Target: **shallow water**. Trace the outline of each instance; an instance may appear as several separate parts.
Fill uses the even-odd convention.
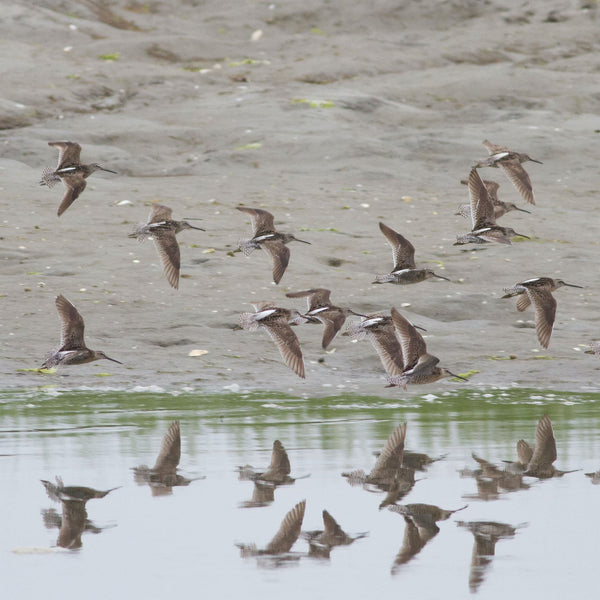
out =
[[[582,474],[600,468],[600,395],[515,390],[420,396],[405,403],[360,396],[301,399],[270,394],[203,396],[191,393],[63,392],[49,389],[26,392],[12,391],[0,394],[0,471],[3,483],[0,502],[3,525],[1,577],[10,597],[52,596],[99,598],[116,593],[150,598],[220,589],[218,597],[269,595],[290,598],[361,597],[372,591],[424,598],[463,598],[471,591],[481,598],[519,597],[542,598],[593,589],[599,487]],[[402,420],[408,422],[407,447],[433,456],[448,455],[417,475],[418,481],[403,503],[425,502],[451,509],[470,506],[439,525],[441,531],[408,563],[393,567],[404,536],[405,520],[388,510],[377,510],[384,495],[349,486],[340,473],[354,469],[370,469],[389,434]],[[530,487],[485,501],[477,498],[475,479],[458,474],[463,467],[476,468],[471,451],[494,462],[516,458],[515,442],[522,437],[533,443],[537,420],[546,411],[552,420],[558,447],[557,468],[583,470],[545,481],[527,478]],[[299,538],[288,560],[241,558],[235,542],[253,542],[263,548],[276,532],[285,513],[304,497],[308,501],[302,530],[322,529],[321,512],[326,508],[348,533],[368,531],[370,535],[349,546],[333,548],[329,560],[307,557],[308,544]],[[39,479],[51,480],[60,474],[66,483],[105,489],[122,486],[105,497],[87,502],[88,517],[101,532],[83,534],[80,550],[55,549],[58,529],[45,527],[40,511],[61,508],[47,497]],[[147,486],[135,484],[131,468],[141,464],[153,464],[170,421],[180,419],[183,445],[179,471],[190,478],[205,477],[156,497]],[[252,495],[253,483],[238,480],[236,465],[268,466],[273,439],[281,439],[291,460],[292,476],[311,476],[275,489],[274,502],[265,507],[243,508]],[[473,535],[456,521],[496,521],[513,525],[528,523],[511,538],[499,540],[489,564],[480,567],[470,585]]]

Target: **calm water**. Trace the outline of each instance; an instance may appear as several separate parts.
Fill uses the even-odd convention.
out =
[[[0,577],[8,597],[93,598],[122,597],[208,596],[212,598],[251,597],[322,598],[393,594],[408,598],[464,598],[471,593],[480,598],[545,598],[576,594],[591,598],[597,559],[600,489],[582,474],[600,468],[600,396],[517,390],[422,396],[396,403],[373,397],[288,398],[266,394],[205,396],[193,393],[123,392],[59,392],[51,390],[0,393],[0,454],[2,531]],[[405,523],[400,515],[377,508],[384,495],[349,486],[340,472],[374,466],[374,456],[397,424],[407,420],[407,448],[435,456],[447,453],[447,458],[430,466],[402,502],[424,502],[454,509],[469,503],[468,508],[439,524],[441,531],[410,562],[394,569],[395,558],[402,545]],[[516,458],[515,442],[522,437],[533,443],[537,420],[546,411],[552,420],[558,447],[557,468],[583,470],[542,482],[527,477],[530,489],[500,494],[493,500],[478,499],[475,479],[458,474],[465,467],[475,468],[472,451],[494,462]],[[293,548],[294,560],[278,561],[241,557],[234,542],[254,542],[263,548],[276,532],[286,511],[305,497],[307,501],[303,530],[322,529],[321,512],[325,507],[349,533],[368,531],[370,536],[346,547],[333,548],[329,560],[307,557],[308,544],[300,538]],[[61,508],[47,497],[39,479],[52,479],[61,474],[65,483],[104,489],[123,486],[103,499],[89,500],[86,511],[97,531],[84,533],[80,550],[55,549],[58,529],[45,526],[41,511]],[[153,496],[150,487],[134,483],[131,467],[154,463],[164,433],[173,419],[181,420],[182,444],[181,473],[189,477],[205,477],[163,496]],[[252,497],[253,483],[237,480],[236,465],[268,466],[273,439],[281,439],[289,454],[293,476],[311,476],[275,490],[273,504],[256,508],[241,507]],[[498,541],[494,558],[478,570],[480,582],[469,585],[474,537],[455,523],[460,520],[527,524],[512,538]]]

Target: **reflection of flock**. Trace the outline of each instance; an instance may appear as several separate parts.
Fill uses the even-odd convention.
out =
[[[440,360],[426,352],[422,335],[392,308],[393,327],[384,323],[385,314],[360,315],[349,309],[330,304],[328,289],[316,288],[285,294],[291,298],[308,297],[308,311],[304,314],[294,309],[281,308],[272,302],[255,302],[256,312],[241,314],[241,326],[248,330],[264,329],[274,341],[286,365],[300,377],[305,378],[305,368],[300,341],[290,326],[319,322],[325,325],[322,346],[325,350],[340,330],[349,314],[361,317],[361,323],[351,325],[349,330],[371,338],[388,375],[388,383],[406,388],[407,384],[432,383],[443,377],[456,376],[446,369],[437,366]],[[487,167],[501,168],[526,202],[536,204],[531,181],[522,164],[527,161],[541,163],[526,154],[513,151],[485,140],[483,144],[490,155],[474,164],[467,180],[461,181],[468,186],[470,203],[459,207],[459,214],[471,217],[472,225],[471,232],[458,236],[455,245],[496,243],[511,244],[511,237],[529,238],[497,223],[497,219],[513,210],[530,212],[498,199],[498,183],[481,180],[477,169]],[[175,235],[185,229],[198,229],[187,222],[173,220],[171,208],[157,204],[152,207],[148,222],[139,225],[130,236],[141,241],[151,238],[155,243],[166,279],[173,288],[178,288],[180,273],[180,249]],[[250,217],[253,237],[239,241],[239,248],[247,257],[256,249],[264,249],[271,257],[273,282],[279,284],[290,262],[289,241],[311,243],[276,229],[274,216],[264,209],[236,206],[238,210]],[[548,348],[555,319],[556,302],[551,293],[561,286],[582,287],[546,277],[539,277],[521,282],[510,288],[505,288],[505,298],[518,295],[517,310],[523,311],[530,305],[534,307],[537,336],[541,347]],[[43,171],[41,184],[51,187],[60,180],[65,185],[65,193],[58,211],[59,217],[86,188],[86,178],[97,169],[115,173],[97,164],[82,164],[80,160],[81,146],[73,142],[48,142],[60,151],[56,169],[47,168]],[[52,352],[44,363],[43,368],[71,364],[78,364],[109,357],[102,352],[89,350],[83,342],[83,321],[75,308],[63,296],[58,296],[57,307],[63,326],[60,347]],[[430,278],[448,279],[427,268],[417,268],[414,258],[415,248],[403,235],[380,221],[379,228],[392,248],[393,268],[390,273],[375,276],[374,284],[390,283],[402,285],[418,283]]]
[[[524,440],[519,440],[516,445],[517,461],[506,460],[501,467],[497,466],[473,453],[472,456],[479,466],[476,470],[467,469],[461,470],[461,476],[474,478],[477,485],[477,493],[468,497],[483,500],[495,500],[503,493],[525,489],[529,489],[530,485],[523,481],[523,476],[535,477],[542,479],[561,476],[574,471],[562,471],[555,468],[553,464],[557,457],[556,445],[551,422],[548,415],[544,415],[538,423],[535,436],[535,443],[533,448]]]
[[[367,474],[363,469],[342,473],[351,486],[360,486],[370,492],[385,493],[384,499],[379,505],[379,510],[386,507],[403,518],[405,527],[402,543],[391,568],[392,575],[397,572],[440,533],[438,522],[448,520],[454,513],[467,509],[468,505],[453,509],[445,509],[435,505],[422,503],[398,504],[415,486],[415,471],[423,471],[434,462],[443,460],[445,456],[433,458],[423,453],[404,451],[408,424],[402,423],[396,427],[377,456],[375,464]],[[530,485],[523,481],[524,476],[542,479],[558,477],[571,472],[556,469],[553,464],[557,458],[556,443],[550,419],[546,414],[538,422],[533,447],[522,439],[517,442],[517,461],[507,460],[499,466],[472,454],[479,467],[475,470],[463,469],[461,477],[472,477],[477,481],[478,493],[464,496],[472,499],[487,500],[497,499],[501,493],[529,489]],[[323,529],[302,531],[306,500],[302,500],[288,511],[270,542],[262,549],[251,543],[237,543],[243,557],[258,557],[262,566],[279,566],[306,556],[330,559],[332,548],[348,545],[367,536],[367,532],[347,534],[327,510],[322,511]],[[49,498],[62,504],[62,517],[52,509],[43,511],[45,526],[59,528],[57,546],[73,549],[82,547],[81,536],[84,531],[99,533],[103,530],[87,519],[86,503],[91,499],[102,498],[115,489],[100,491],[85,487],[65,486],[60,477],[56,477],[56,484],[42,480]],[[176,420],[170,426],[162,441],[159,454],[153,467],[141,466],[134,468],[134,480],[140,485],[149,485],[154,496],[172,493],[173,486],[188,486],[194,480],[177,473],[181,452],[180,424]],[[289,457],[282,443],[275,439],[268,467],[262,471],[248,465],[238,467],[239,481],[252,481],[254,485],[252,500],[241,503],[240,508],[264,507],[275,501],[275,489],[283,485],[289,486],[309,475],[292,477]],[[501,539],[512,538],[526,523],[514,525],[488,521],[457,521],[457,525],[470,530],[474,538],[469,584],[472,591],[476,591],[484,579],[485,571],[495,552],[495,545]],[[300,536],[308,542],[308,554],[290,551]],[[600,482],[600,471],[587,474],[594,484]]]

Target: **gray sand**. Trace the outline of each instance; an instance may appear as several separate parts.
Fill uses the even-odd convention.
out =
[[[54,385],[63,388],[160,386],[167,389],[269,389],[311,395],[351,392],[392,397],[460,389],[463,384],[445,381],[408,390],[386,389],[383,369],[369,343],[337,337],[329,354],[320,350],[321,326],[298,327],[308,372],[304,382],[284,366],[268,335],[232,329],[256,299],[304,309],[304,301],[285,298],[285,292],[319,286],[332,289],[332,301],[360,312],[397,308],[427,330],[428,349],[454,372],[480,371],[465,385],[598,390],[598,360],[582,351],[600,335],[598,299],[598,158],[600,154],[599,9],[597,2],[494,0],[488,2],[424,1],[333,2],[116,1],[99,11],[100,2],[48,2],[17,2],[5,7],[0,38],[3,82],[0,103],[0,258],[2,262],[0,360],[2,387]],[[538,202],[531,215],[511,212],[500,222],[536,239],[507,246],[453,247],[456,236],[469,230],[469,222],[453,213],[468,195],[459,182],[485,153],[484,138],[529,154],[545,164],[526,163]],[[206,232],[181,232],[182,275],[179,292],[168,287],[152,243],[140,244],[126,237],[136,224],[146,220],[152,200],[172,206],[175,218],[199,217]],[[53,299],[62,292],[85,317],[87,345],[125,362],[123,366],[104,361],[63,369],[54,375],[18,371],[39,366],[46,352],[56,345],[61,330]],[[250,235],[248,219],[233,208],[240,203],[273,211],[279,227],[313,243],[291,245],[291,262],[279,286],[271,283],[271,264],[265,252],[230,255],[240,238]],[[557,290],[557,317],[549,350],[538,347],[531,313],[518,314],[512,300],[500,300],[502,288],[535,276],[557,277],[586,287]],[[57,152],[47,141],[78,140],[84,162],[97,162],[120,173],[93,173],[83,194],[60,219],[55,214],[64,189],[38,186],[42,168],[56,165]],[[410,286],[371,285],[375,273],[390,272],[392,255],[377,226],[380,219],[414,243],[418,265],[429,266],[453,281],[431,280]],[[500,199],[525,204],[500,169],[485,169],[480,174],[500,182]],[[201,356],[188,356],[194,349],[209,351]]]

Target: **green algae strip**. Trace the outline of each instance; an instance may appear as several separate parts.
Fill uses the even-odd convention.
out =
[[[463,378],[468,379],[473,375],[482,372],[478,370],[469,370],[468,372],[464,373],[459,373],[458,376]],[[451,380],[450,381],[458,382],[463,381],[457,377],[453,377],[449,379]]]
[[[309,106],[311,108],[332,108],[336,106],[334,102],[327,100],[311,100],[300,98],[295,98],[291,100],[291,104],[301,104]]]
[[[267,391],[241,393],[237,390],[212,393],[186,390],[156,391],[151,387],[145,391],[137,387],[130,390],[61,390],[59,386],[33,386],[29,388],[0,390],[0,414],[5,416],[14,413],[36,411],[40,416],[46,412],[54,414],[89,413],[91,419],[98,418],[114,423],[129,420],[134,414],[141,418],[154,419],[165,413],[162,418],[200,419],[218,423],[243,425],[247,419],[256,422],[254,426],[265,427],[282,422],[343,422],[367,419],[386,422],[417,418],[421,420],[447,419],[448,415],[457,414],[468,420],[470,415],[502,418],[513,411],[526,413],[527,417],[538,419],[544,411],[574,410],[575,405],[583,411],[600,411],[600,393],[582,392],[566,392],[530,388],[486,389],[472,389],[463,381],[459,383],[448,382],[443,391],[429,392],[431,386],[409,386],[407,393],[399,389],[382,391],[386,397],[348,393],[315,397],[302,397]]]
[[[246,58],[241,60],[228,62],[228,66],[233,67],[241,66],[246,65],[269,65],[271,61],[250,58]]]

